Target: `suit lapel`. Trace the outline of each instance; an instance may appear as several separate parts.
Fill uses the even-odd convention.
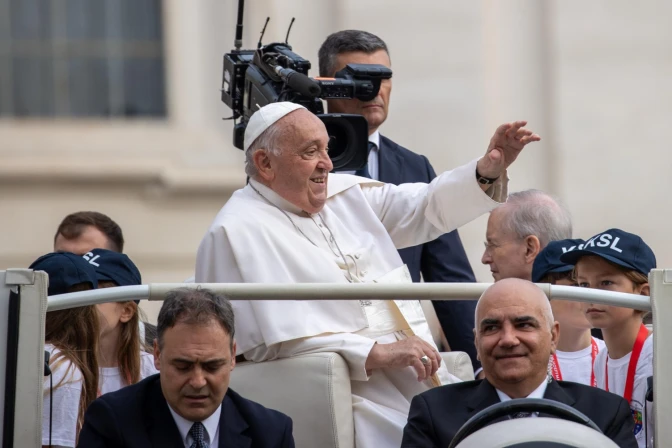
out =
[[[497,394],[495,389],[488,381],[483,379],[469,399],[466,404],[470,417],[480,411],[500,402],[499,396]]]
[[[390,140],[380,135],[380,145],[378,153],[379,161],[379,180],[383,182],[397,185],[401,183],[401,175],[402,161],[397,151],[395,151]]]
[[[183,447],[182,439],[161,389],[160,382],[157,374],[157,380],[151,385],[148,394],[150,399],[145,402],[144,414],[148,418],[147,429],[151,442],[151,446],[156,448]]]
[[[575,403],[575,399],[566,393],[555,380],[552,380],[547,386],[546,390],[544,394],[544,399],[554,400],[573,407]],[[539,413],[539,417],[552,417],[551,415],[541,412],[543,413]]]
[[[222,403],[222,410],[220,418],[219,431],[219,448],[237,447],[244,448],[249,448],[252,442],[249,436],[245,435],[244,432],[248,427],[248,425],[238,410],[232,399],[227,394]]]

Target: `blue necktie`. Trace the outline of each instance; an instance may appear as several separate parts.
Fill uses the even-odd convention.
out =
[[[368,161],[363,167],[355,172],[355,175],[368,178],[372,178],[368,170]],[[368,150],[367,156],[370,152],[370,151],[374,150],[376,147],[375,143],[371,142],[368,142],[368,146],[369,152]]]
[[[188,434],[192,437],[193,441],[190,448],[209,448],[209,444],[205,440],[205,430],[203,424],[200,422],[194,422]]]

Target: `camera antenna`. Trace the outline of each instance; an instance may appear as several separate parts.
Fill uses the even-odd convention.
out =
[[[262,47],[262,40],[265,33],[266,27],[270,20],[270,17],[267,17],[266,21],[262,30],[261,33],[258,43],[257,47],[258,49]]]
[[[237,20],[235,37],[234,44],[235,51],[240,51],[242,46],[243,30],[243,20],[244,4],[244,0],[239,0],[238,5]]]
[[[285,44],[288,45],[288,40],[290,32],[292,28],[292,26],[295,20],[294,16],[291,20],[288,30],[286,35]]]

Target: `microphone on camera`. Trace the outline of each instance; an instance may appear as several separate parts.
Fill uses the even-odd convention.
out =
[[[312,79],[307,76],[292,69],[284,68],[278,65],[272,68],[284,82],[292,89],[305,96],[312,97],[316,97],[321,93],[321,89],[318,83],[317,83]]]

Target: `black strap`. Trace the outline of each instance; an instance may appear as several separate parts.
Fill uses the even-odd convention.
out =
[[[19,330],[20,312],[20,294],[10,291],[8,314],[8,326],[6,344],[7,351],[6,360],[6,369],[3,430],[3,448],[14,448],[14,442],[15,420],[16,384],[18,361]]]

